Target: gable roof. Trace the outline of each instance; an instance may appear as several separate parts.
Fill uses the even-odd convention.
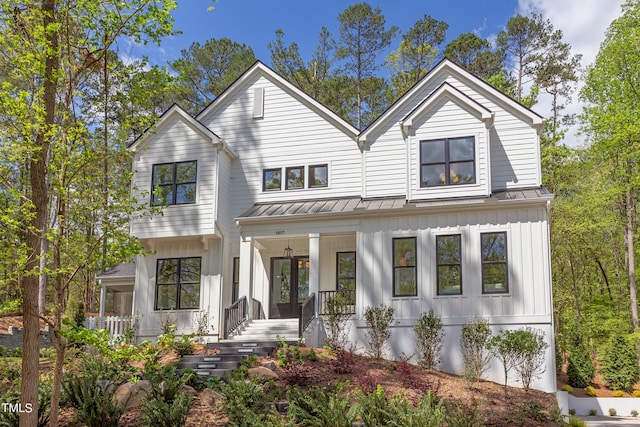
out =
[[[402,109],[409,103],[416,101],[414,99],[421,90],[435,79],[441,73],[448,72],[458,77],[485,94],[509,106],[509,108],[517,112],[529,120],[532,127],[541,128],[543,122],[543,118],[532,110],[523,105],[465,69],[451,60],[444,58],[420,80],[365,129],[358,136],[358,142],[366,142],[368,137],[383,126]],[[428,95],[426,100],[421,101],[419,105],[423,104],[432,95]],[[449,90],[449,94],[454,93]]]
[[[189,126],[194,131],[210,142],[215,146],[219,146],[232,158],[238,157],[227,145],[222,139],[207,127],[183,109],[178,104],[173,104],[169,109],[162,114],[157,122],[148,129],[132,143],[127,147],[131,151],[136,151],[142,145],[154,137],[156,133],[160,131],[170,123],[173,118],[176,118]]]
[[[249,82],[258,74],[268,79],[292,96],[297,99],[340,129],[355,140],[359,132],[355,127],[315,99],[310,96],[287,80],[265,64],[258,60],[208,106],[196,116],[198,120],[205,121],[207,117],[215,112],[223,105],[225,101],[233,97]]]
[[[468,96],[447,82],[443,82],[439,87],[430,94],[412,110],[402,118],[401,122],[403,127],[406,129],[413,127],[413,122],[429,111],[439,101],[444,98],[448,98],[458,105],[473,112],[488,125],[492,123],[494,115],[490,110]]]

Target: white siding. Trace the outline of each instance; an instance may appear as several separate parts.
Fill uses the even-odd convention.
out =
[[[175,320],[178,334],[185,334],[194,332],[194,321],[197,316],[201,315],[201,311],[209,310],[210,324],[216,325],[209,333],[216,336],[219,332],[219,322],[221,318],[219,314],[221,286],[220,239],[211,240],[206,249],[198,240],[172,239],[165,241],[160,241],[154,248],[154,253],[146,256],[138,256],[136,263],[137,266],[134,309],[141,317],[140,321],[139,340],[154,339],[161,333],[160,321],[163,316],[170,316]],[[175,258],[185,257],[201,257],[200,308],[192,310],[169,310],[155,311],[156,268],[158,259]]]
[[[535,187],[541,185],[538,140],[536,132],[528,119],[514,112],[510,105],[501,101],[478,84],[461,79],[458,75],[443,71],[434,77],[415,94],[413,98],[402,103],[392,116],[386,119],[387,124],[368,137],[366,145],[365,197],[378,197],[407,195],[407,160],[405,144],[399,123],[417,104],[427,97],[445,81],[493,113],[494,121],[490,134],[490,163],[489,167],[492,191],[517,188]],[[427,122],[425,128],[415,131],[424,139],[433,139],[437,137],[460,135],[460,129],[468,129],[472,124],[468,116],[460,115],[461,108],[456,114],[456,109],[446,105],[441,105],[432,119],[438,119],[433,123]],[[450,187],[450,197],[465,196],[458,193],[459,189]],[[420,185],[411,174],[412,187]],[[485,130],[481,129],[480,133],[485,134]]]
[[[190,236],[214,234],[214,212],[216,185],[216,149],[211,143],[195,132],[182,120],[174,119],[166,125],[144,146],[139,148],[134,159],[133,195],[143,208],[149,208],[152,182],[152,168],[154,164],[197,160],[197,183],[195,204],[164,206],[161,213],[149,215],[148,210],[145,215],[132,221],[131,226],[131,233],[141,239],[180,236]]]
[[[415,136],[410,139],[410,181],[412,190],[409,199],[417,199],[462,197],[488,195],[488,165],[486,135],[486,127],[484,122],[473,114],[465,110],[445,97],[441,102],[437,103],[429,114],[425,115],[420,122],[416,124]],[[421,188],[420,183],[420,141],[445,138],[465,137],[473,136],[475,140],[475,169],[476,183],[467,185]]]
[[[516,209],[508,211],[456,212],[418,216],[409,216],[363,220],[358,241],[358,312],[361,316],[366,307],[386,303],[395,308],[397,318],[411,323],[423,313],[432,309],[447,323],[464,323],[474,316],[490,317],[495,323],[551,323],[551,300],[547,251],[548,234],[545,207],[531,209]],[[507,237],[509,280],[509,294],[482,295],[481,277],[480,232],[506,231]],[[462,246],[462,295],[450,296],[438,296],[436,288],[435,247],[436,237],[440,234],[460,234]],[[392,241],[393,237],[417,237],[418,296],[414,297],[392,297]]]
[[[205,118],[205,125],[222,137],[239,158],[233,163],[230,178],[233,197],[229,206],[232,217],[236,217],[257,202],[351,196],[358,196],[361,192],[360,169],[360,152],[354,139],[339,129],[310,107],[266,77],[256,76],[243,90]],[[283,168],[297,166],[307,166],[317,164],[329,164],[329,186],[324,188],[262,192],[262,170],[270,168]],[[264,88],[264,118],[254,119],[252,112],[254,88]]]

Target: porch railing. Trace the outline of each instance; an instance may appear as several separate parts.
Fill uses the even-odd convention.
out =
[[[133,326],[133,318],[130,316],[106,316],[104,317],[90,317],[85,319],[84,324],[85,328],[90,329],[104,329],[108,331],[110,340],[113,342],[118,338],[126,334]]]
[[[248,319],[248,305],[246,296],[243,296],[227,308],[224,309],[224,322],[223,326],[224,330],[224,339],[228,339],[231,333],[235,331],[240,325]]]
[[[356,295],[355,289],[350,290],[319,291],[319,306],[318,311],[320,315],[325,315],[336,310],[343,314],[355,314],[355,301]]]
[[[299,323],[299,335],[301,338],[303,333],[310,324],[315,316],[315,304],[316,298],[315,293],[312,293],[303,303],[300,308]]]
[[[261,301],[254,299],[252,301],[252,319],[263,319],[264,317]]]

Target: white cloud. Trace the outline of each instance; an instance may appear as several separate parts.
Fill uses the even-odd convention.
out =
[[[623,0],[519,0],[518,10],[520,14],[527,15],[533,12],[541,13],[543,17],[551,22],[555,29],[559,29],[563,32],[564,40],[571,45],[575,54],[582,54],[582,67],[584,68],[594,61],[609,24],[615,19],[620,16]],[[565,142],[570,145],[576,146],[583,145],[584,141],[581,136],[575,134],[577,127],[573,127],[567,134]],[[541,96],[539,102],[533,109],[546,117],[550,110],[550,101]],[[566,113],[582,113],[582,104],[577,100],[577,91],[572,102],[567,108]]]

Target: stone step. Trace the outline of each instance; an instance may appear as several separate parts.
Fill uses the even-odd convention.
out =
[[[242,361],[235,360],[213,361],[211,362],[203,360],[197,361],[186,361],[182,360],[178,365],[180,369],[191,369],[195,370],[208,369],[218,369],[231,370],[236,369]]]
[[[213,349],[219,349],[232,347],[239,348],[273,347],[277,347],[281,345],[281,342],[276,340],[265,340],[264,337],[260,337],[260,339],[250,340],[228,340],[212,343],[208,343],[206,348]],[[297,338],[293,340],[284,340],[288,345],[292,345],[297,343]]]

